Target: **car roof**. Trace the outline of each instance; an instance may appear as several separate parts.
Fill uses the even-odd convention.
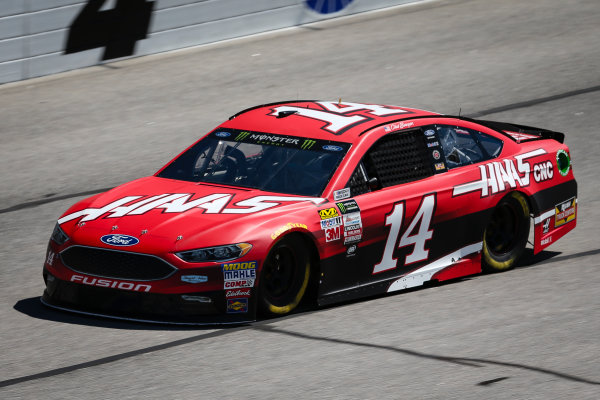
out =
[[[318,139],[345,142],[353,142],[364,132],[377,126],[395,121],[430,116],[434,117],[440,114],[413,108],[337,101],[294,100],[260,105],[242,111],[234,115],[220,127],[229,128]]]

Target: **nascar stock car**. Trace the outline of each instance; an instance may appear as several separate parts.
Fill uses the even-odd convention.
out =
[[[196,142],[155,174],[122,185],[79,202],[59,218],[50,239],[43,270],[46,287],[41,302],[52,307],[90,314],[145,321],[184,323],[238,323],[291,312],[303,300],[321,305],[415,287],[430,281],[442,281],[487,271],[501,271],[513,267],[525,249],[533,220],[534,254],[555,242],[576,226],[577,187],[563,133],[520,125],[443,115],[411,108],[346,102],[293,101],[257,106],[238,113]]]

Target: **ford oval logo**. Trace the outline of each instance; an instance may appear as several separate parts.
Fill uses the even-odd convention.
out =
[[[215,133],[215,136],[225,138],[223,137],[227,137],[231,136],[231,133],[222,131],[220,132]]]
[[[322,147],[324,150],[331,151],[342,151],[343,149],[342,147],[334,145],[325,145]]]
[[[114,246],[131,246],[135,245],[139,243],[139,239],[135,237],[127,235],[117,234],[111,234],[107,235],[103,235],[100,239],[103,243]]]

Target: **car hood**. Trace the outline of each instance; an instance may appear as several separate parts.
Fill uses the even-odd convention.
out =
[[[150,249],[171,251],[192,248],[199,245],[205,247],[232,243],[245,240],[260,230],[262,225],[282,214],[286,215],[308,207],[313,208],[326,199],[272,193],[251,189],[234,188],[226,186],[185,182],[156,177],[147,177],[125,184],[76,204],[59,218],[58,222],[65,233],[77,244],[114,248],[100,239],[106,235],[128,235],[140,240],[131,251],[144,252]]]

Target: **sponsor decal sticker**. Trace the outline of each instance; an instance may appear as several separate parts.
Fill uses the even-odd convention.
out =
[[[229,289],[253,287],[256,276],[257,261],[249,261],[247,262],[239,262],[222,264],[222,268],[224,277],[224,288]]]
[[[439,160],[441,156],[439,151],[438,150],[434,150],[432,153],[434,159]]]
[[[565,151],[561,149],[557,151],[556,159],[557,165],[559,172],[562,176],[566,176],[569,172],[571,163],[570,162],[570,158],[566,151]]]
[[[238,289],[236,290],[227,290],[225,294],[226,298],[245,297],[249,297],[251,289]]]
[[[309,139],[305,139],[302,144],[301,147],[301,149],[306,150],[308,150],[312,148],[316,143],[316,141],[314,140]]]
[[[446,169],[445,168],[445,164],[443,162],[441,163],[437,163],[435,164],[435,168],[437,171],[442,170]]]
[[[238,134],[234,140],[237,141],[241,141],[249,137],[250,136],[250,132],[244,131]]]
[[[216,133],[215,132],[215,136],[223,138],[231,136],[231,133],[223,131],[221,131]]]
[[[208,281],[208,277],[203,275],[182,275],[181,277],[181,281],[193,284],[202,283],[204,283]]]
[[[336,204],[338,208],[342,214],[346,214],[360,211],[360,209],[358,205],[355,200],[350,200],[346,201],[337,203]]]
[[[306,225],[305,224],[297,223],[286,223],[288,224],[282,226],[270,235],[272,239],[276,239],[278,237],[282,234],[294,228],[299,228],[307,230],[308,229]]]
[[[330,242],[335,240],[339,240],[341,238],[342,226],[338,226],[333,228],[329,228],[325,230],[325,234],[326,242]]]
[[[522,140],[537,139],[541,138],[538,136],[527,134],[509,131],[503,131],[510,136],[515,140],[518,142]]]
[[[344,244],[356,243],[361,241],[362,237],[362,235],[356,235],[352,236],[348,236],[344,238]]]
[[[356,255],[357,247],[358,246],[354,244],[347,247],[346,254],[347,257],[351,257]]]
[[[574,220],[576,216],[576,198],[574,197],[560,204],[555,206],[555,220],[554,227],[556,228]]]
[[[104,243],[109,245],[122,247],[127,246],[131,246],[135,245],[139,243],[139,239],[135,237],[129,235],[115,234],[109,234],[101,237],[100,240]]]
[[[345,188],[343,189],[342,189],[334,191],[333,195],[334,197],[334,201],[337,201],[345,199],[351,197],[350,188]]]
[[[428,142],[427,145],[429,148],[433,147],[437,147],[439,146],[439,142],[437,141],[433,141],[435,142]]]
[[[227,313],[247,313],[248,311],[248,298],[236,298],[232,299],[227,299]]]
[[[344,225],[348,225],[361,224],[361,216],[360,212],[353,212],[355,213],[345,214],[343,216],[343,221]]]
[[[321,219],[323,220],[339,216],[337,209],[334,207],[329,208],[320,210],[319,209],[319,214]]]
[[[326,145],[322,146],[323,149],[329,151],[333,151],[338,152],[343,150],[343,148],[339,146],[333,145]]]
[[[254,279],[250,279],[252,280],[243,280],[225,281],[224,284],[224,289],[248,288],[250,288],[254,287]]]
[[[548,153],[545,150],[540,148],[514,157],[514,159],[506,159],[502,161],[496,161],[479,166],[480,174],[480,179],[475,181],[455,186],[453,190],[453,196],[456,196],[476,191],[479,191],[482,197],[502,192],[510,188],[525,187],[529,186],[532,167],[528,159]]]
[[[552,236],[550,236],[541,240],[541,245],[546,245],[552,243]]]
[[[431,138],[435,135],[435,131],[431,129],[424,131],[425,135],[426,136]]]
[[[334,227],[341,226],[342,224],[342,217],[337,216],[339,217],[330,218],[325,220],[320,220],[321,225],[321,229],[325,230]]]

